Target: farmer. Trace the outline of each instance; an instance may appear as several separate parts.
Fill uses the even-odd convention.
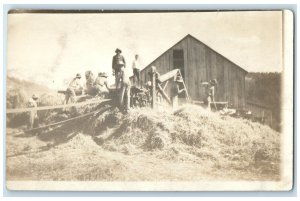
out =
[[[147,100],[147,104],[150,105],[152,100],[151,92],[152,90],[152,85],[151,81],[148,81],[145,86],[145,90],[146,88],[145,92]]]
[[[35,110],[31,110],[29,114],[28,129],[32,129],[34,126],[34,124],[38,119],[37,111]],[[38,98],[34,93],[31,98],[29,100],[27,104],[28,107],[33,108],[37,108],[37,102]]]
[[[133,74],[134,81],[134,85],[138,85],[139,87],[140,81],[140,72],[139,55],[137,54],[136,53],[135,58],[132,64]]]
[[[118,47],[115,51],[116,55],[113,56],[112,62],[112,66],[113,74],[115,77],[115,82],[116,88],[119,88],[120,82],[119,77],[120,79],[119,72],[120,74],[120,70],[123,66],[125,69],[126,65],[125,59],[121,54],[122,52]]]
[[[178,106],[178,95],[185,91],[185,89],[180,89],[179,84],[184,82],[183,81],[182,78],[177,76],[175,80],[174,79],[171,85],[171,100],[173,109],[176,109]]]
[[[102,72],[98,73],[98,76],[95,81],[94,84],[95,90],[96,88],[97,95],[103,98],[107,97],[108,94],[110,89],[109,88],[107,82],[107,77],[108,77],[106,73],[105,72],[101,73]]]
[[[96,90],[94,86],[94,77],[92,72],[91,71],[87,71],[85,72],[86,82],[86,94],[94,96],[96,94]]]
[[[206,85],[206,96],[204,102],[211,111],[212,107],[211,109],[211,103],[215,103],[215,88],[218,82],[217,83],[217,79],[213,79],[211,80],[207,83],[208,82],[203,82],[202,84]]]
[[[71,80],[71,82],[70,82],[65,94],[65,104],[68,104],[69,100],[70,98],[72,102],[75,102],[76,91],[82,91],[82,87],[80,83],[81,76],[80,74],[76,74],[76,77]]]
[[[121,108],[123,109],[125,113],[128,112],[128,111],[130,107],[130,88],[131,86],[129,77],[129,73],[128,73],[126,68],[125,67],[121,67],[120,70],[120,80],[121,86],[119,99],[120,101],[119,103]]]

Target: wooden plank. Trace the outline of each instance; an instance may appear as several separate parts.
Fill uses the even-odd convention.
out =
[[[239,78],[239,84],[240,82],[239,87],[239,107],[243,108],[244,107],[242,98],[243,96],[243,81],[242,79],[243,75],[241,70],[237,70],[239,71],[239,76],[238,80]]]
[[[177,69],[175,69],[159,76],[158,80],[161,82],[164,82],[174,77],[175,77],[179,70]]]
[[[213,102],[216,104],[228,104],[228,102],[223,102],[225,101],[221,102]],[[194,103],[199,103],[204,104],[204,101],[191,101]]]
[[[193,60],[195,68],[195,72],[193,73],[195,81],[195,85],[194,88],[196,91],[195,95],[197,99],[203,100],[204,99],[206,95],[205,93],[205,89],[201,83],[209,81],[211,72],[211,57],[210,59],[211,52],[207,47],[200,43],[194,42],[193,45],[194,54],[192,55],[194,56]]]
[[[103,100],[98,100],[90,101],[79,103],[75,103],[63,105],[49,106],[36,107],[30,108],[23,108],[11,109],[7,109],[6,112],[7,114],[14,113],[19,113],[23,112],[36,111],[47,110],[63,108],[72,107],[76,107],[85,105],[90,104],[103,103],[111,101],[111,99],[101,99]]]
[[[187,74],[189,62],[189,58],[187,57],[189,57],[188,52],[189,44],[188,40],[184,40],[183,42],[184,58],[184,75],[183,79],[185,83],[186,82],[188,78],[187,79]]]
[[[102,108],[98,110],[94,111],[84,114],[83,114],[79,116],[68,119],[58,122],[42,126],[36,128],[30,129],[23,131],[22,131],[18,133],[14,133],[14,135],[16,135],[28,132],[32,132],[32,131],[46,128],[56,126],[62,124],[67,123],[71,121],[79,119],[85,117],[89,116],[95,113],[100,113],[100,112],[102,113],[106,111],[112,107],[110,106],[108,107]]]
[[[224,101],[228,101],[228,81],[229,83],[228,76],[228,62],[226,61],[224,61],[224,66],[223,81],[223,89],[224,87],[223,95],[223,99]]]
[[[216,78],[218,82],[218,85],[215,87],[217,88],[216,93],[217,96],[216,100],[219,101],[224,101],[225,99],[225,95],[224,97],[225,92],[224,85],[224,67],[226,60],[222,57],[218,57],[217,64],[217,76]]]
[[[198,98],[202,99],[206,96],[205,93],[205,88],[201,86],[201,83],[204,81],[208,81],[207,75],[207,71],[210,70],[206,68],[208,67],[207,63],[207,56],[209,55],[209,51],[208,53],[207,50],[205,46],[197,43],[195,43],[197,46],[197,57],[199,57],[199,67],[198,76],[196,73],[196,80],[197,80],[196,84],[198,95],[197,93]]]
[[[200,49],[201,47],[193,40],[190,41],[190,46],[191,56],[189,62],[191,63],[190,68],[191,74],[189,78],[191,79],[190,96],[194,99],[200,99],[201,95],[202,89],[197,86],[198,82],[198,80],[201,80],[201,76],[203,75],[203,71],[204,67],[203,68],[203,63],[201,63],[201,56]]]
[[[191,53],[192,52],[191,49],[192,47],[190,43],[191,43],[190,38],[187,38],[187,44],[186,48],[187,56],[187,63],[185,71],[185,78],[186,78],[185,80],[187,89],[192,92],[191,81],[192,83],[191,76],[193,72],[192,70],[193,68],[193,63],[191,61],[192,56]],[[194,96],[191,94],[190,92],[190,96]]]
[[[187,101],[188,100],[190,99],[189,94],[186,87],[185,83],[183,80],[183,84],[187,98],[186,96]],[[182,79],[182,77],[181,73],[179,70],[178,72],[179,74]]]
[[[217,63],[219,59],[220,56],[218,55],[213,55],[213,60],[211,64],[211,77],[207,79],[213,79],[217,78]]]
[[[164,85],[163,90],[165,90],[168,84],[169,80],[168,79]]]
[[[231,65],[231,63],[228,67],[229,83],[228,81],[229,85],[229,90],[230,88],[229,93],[230,91],[229,96],[229,100],[230,104],[233,104],[234,106],[234,72],[232,70]]]
[[[152,86],[151,84],[152,88],[151,93],[152,97],[151,106],[153,109],[155,108],[156,104],[155,104],[157,100],[156,99],[156,69],[153,65],[151,68],[151,75],[152,79],[151,80],[152,84],[151,82]]]
[[[234,77],[233,75],[234,90],[234,101],[235,107],[236,107],[240,106],[238,104],[238,84],[237,77],[237,73],[233,67],[230,69],[233,71]]]
[[[247,106],[246,105],[245,101],[246,99],[246,92],[245,81],[246,83],[245,78],[246,74],[247,73],[243,72],[243,107]]]

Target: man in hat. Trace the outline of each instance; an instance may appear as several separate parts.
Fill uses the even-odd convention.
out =
[[[33,110],[29,112],[28,126],[27,124],[28,129],[32,129],[34,127],[34,123],[38,120],[37,110]],[[34,93],[31,98],[29,100],[27,104],[28,107],[33,108],[37,108],[37,102],[38,98]]]
[[[72,79],[66,91],[65,98],[65,104],[68,104],[69,100],[70,98],[72,102],[75,102],[76,91],[82,91],[83,88],[82,87],[80,82],[81,76],[80,74],[76,74],[76,77]]]
[[[211,103],[215,103],[215,97],[214,99],[215,93],[215,87],[217,84],[217,79],[213,79],[211,80],[207,83],[208,82],[204,82],[201,84],[206,85],[206,97],[204,101],[205,104],[207,104],[207,106],[211,111],[212,107],[211,109]],[[216,108],[216,105],[215,106]]]
[[[125,59],[121,54],[122,52],[118,47],[115,51],[116,55],[113,56],[112,62],[112,66],[113,74],[115,77],[115,82],[116,88],[117,88],[121,87],[119,86],[120,80],[119,81],[120,75],[119,77],[120,70],[122,67],[126,67],[126,63]]]
[[[86,94],[91,95],[92,95],[92,96],[96,94],[96,91],[94,85],[94,77],[92,72],[91,71],[87,71],[85,72],[86,82]]]
[[[105,72],[101,73],[102,72],[98,73],[98,77],[96,79],[94,83],[94,84],[95,89],[96,87],[97,95],[103,98],[105,98],[108,94],[110,89],[109,88],[107,82],[107,77],[108,77],[106,73]]]
[[[177,76],[172,82],[171,85],[171,93],[170,95],[173,109],[176,109],[178,106],[178,95],[185,91],[185,89],[180,89],[180,84],[184,82],[183,81],[182,78]]]
[[[132,66],[133,72],[134,84],[139,86],[140,82],[140,71],[139,67],[140,67],[139,59],[139,55],[136,54],[135,57],[134,62],[133,60]]]

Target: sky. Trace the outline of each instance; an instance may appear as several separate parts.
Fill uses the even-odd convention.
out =
[[[111,67],[112,57],[116,48],[120,48],[130,68],[135,54],[140,54],[141,69],[146,66],[168,49],[188,34],[192,35],[249,72],[282,72],[282,11],[244,11],[242,12],[195,12],[173,13],[133,13],[55,14],[9,14],[8,19],[7,75],[36,82],[56,90],[65,88],[72,77],[79,73],[83,76],[86,70],[92,70],[96,76],[99,72],[107,72],[109,76],[109,84],[113,83]]]

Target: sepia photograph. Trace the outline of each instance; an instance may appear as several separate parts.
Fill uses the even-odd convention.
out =
[[[80,11],[60,10],[10,10],[7,17],[6,117],[6,185],[9,190],[94,191],[273,191],[287,191],[293,188],[293,12],[286,10],[161,11],[149,10],[121,11],[101,10]]]

